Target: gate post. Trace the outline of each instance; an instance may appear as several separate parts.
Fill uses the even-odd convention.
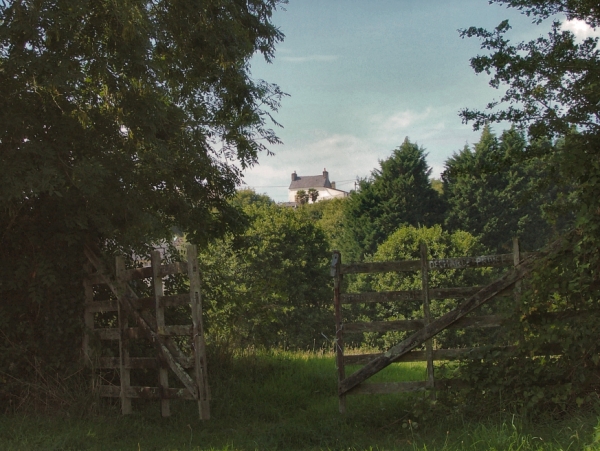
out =
[[[128,312],[125,308],[121,299],[118,299],[118,315],[119,337],[119,353],[120,357],[119,362],[120,393],[122,412],[123,415],[132,414],[132,402],[129,396],[130,383],[130,360],[129,347],[128,324]],[[125,263],[123,257],[116,257],[115,264],[116,276],[117,284],[122,291],[123,295],[126,295],[124,289],[126,282],[123,278],[123,273],[125,270]]]
[[[209,393],[206,358],[206,348],[203,328],[201,294],[201,283],[198,265],[197,248],[193,245],[188,245],[187,250],[188,272],[190,287],[189,293],[192,317],[192,343],[195,363],[194,368],[195,381],[197,386],[199,414],[201,420],[206,420],[210,419]]]
[[[423,309],[425,322],[425,326],[429,325],[431,321],[431,316],[429,300],[429,293],[428,276],[429,268],[427,254],[427,246],[423,241],[420,244],[421,270],[423,305]],[[432,338],[425,341],[425,346],[427,365],[427,378],[426,387],[431,390],[430,397],[434,401],[436,397],[434,386],[435,388],[433,359]]]
[[[518,238],[513,238],[513,263],[515,267],[519,265],[521,261],[520,244]],[[517,304],[520,299],[522,288],[522,283],[523,282],[519,281],[515,283],[514,292],[514,297]]]
[[[331,275],[334,279],[334,307],[336,331],[335,339],[336,363],[338,375],[338,390],[341,383],[345,378],[344,350],[343,333],[343,323],[341,305],[341,298],[340,294],[342,275],[340,274],[341,260],[341,253],[338,251],[334,251],[332,256],[331,269]],[[339,395],[339,413],[344,414],[346,410],[346,395]]]
[[[161,259],[161,252],[155,249],[151,254],[151,262],[153,277],[154,294],[155,302],[157,334],[165,336],[165,312],[161,299],[164,295],[164,289],[162,277],[160,273]],[[162,417],[170,417],[170,403],[169,399],[165,397],[166,391],[169,387],[168,372],[167,366],[162,359],[159,362],[159,377],[158,386],[160,387],[161,405],[161,413]]]

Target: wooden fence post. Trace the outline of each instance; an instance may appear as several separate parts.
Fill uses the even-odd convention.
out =
[[[513,263],[515,267],[518,266],[521,261],[520,247],[519,238],[513,238]],[[520,299],[522,288],[522,283],[523,282],[519,281],[515,283],[514,290],[514,298],[516,303],[518,303]]]
[[[192,330],[192,340],[195,363],[194,367],[195,381],[198,387],[197,391],[198,395],[198,403],[200,419],[206,420],[210,418],[210,411],[209,400],[210,396],[208,384],[206,357],[206,348],[204,336],[202,316],[201,291],[201,283],[198,265],[197,250],[195,245],[188,245],[187,250],[188,273],[190,284],[190,301],[193,325]]]
[[[343,323],[340,294],[342,277],[340,273],[341,259],[341,253],[338,251],[334,251],[332,256],[331,269],[331,275],[334,279],[334,308],[336,332],[335,339],[336,363],[338,375],[338,388],[345,377],[344,348],[343,327]],[[339,412],[343,415],[346,411],[346,395],[339,395]]]
[[[84,312],[84,319],[85,329],[83,339],[83,356],[85,365],[91,366],[92,362],[92,358],[90,344],[90,335],[94,328],[94,314],[87,306],[88,305],[93,302],[94,298],[93,286],[89,279],[86,276],[83,281],[84,289],[84,296],[86,305]],[[90,264],[88,263],[84,268],[87,275],[91,272]]]
[[[119,361],[120,375],[119,373],[121,389],[120,393],[122,412],[124,415],[132,413],[132,407],[131,398],[128,397],[130,386],[130,363],[129,348],[128,325],[128,312],[119,298],[118,305],[119,346],[119,351],[120,361]],[[123,278],[123,273],[125,270],[125,265],[123,257],[116,257],[115,264],[117,284],[122,288],[127,283]]]
[[[164,296],[164,290],[162,277],[160,273],[161,259],[160,251],[154,250],[151,254],[151,262],[153,277],[156,316],[157,334],[165,336],[165,321],[164,308],[160,298]],[[169,389],[168,370],[162,358],[159,361],[159,383],[161,399],[161,415],[164,417],[170,417],[170,403],[169,399],[165,398],[166,389]]]
[[[420,243],[421,272],[423,299],[423,303],[424,321],[426,326],[430,324],[431,320],[431,316],[429,300],[429,290],[428,277],[429,269],[427,253],[427,245],[423,242]],[[426,388],[430,390],[430,396],[432,400],[435,400],[436,395],[434,390],[435,384],[434,376],[433,355],[432,339],[431,338],[425,341],[425,346],[427,365],[427,379]]]

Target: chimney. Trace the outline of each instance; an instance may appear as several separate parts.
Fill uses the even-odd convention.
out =
[[[334,181],[332,181],[331,184],[332,189],[336,189],[336,182]]]
[[[323,172],[323,176],[327,181],[328,177],[328,173],[326,169],[324,168]]]
[[[297,175],[295,170],[291,175],[291,179],[292,181],[296,181],[297,179]]]

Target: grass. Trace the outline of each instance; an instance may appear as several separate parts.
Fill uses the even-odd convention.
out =
[[[336,381],[333,357],[312,354],[277,352],[245,355],[213,369],[211,376],[212,404],[212,420],[199,422],[196,404],[192,402],[172,402],[172,418],[160,418],[158,402],[142,401],[134,403],[134,415],[121,417],[117,406],[104,404],[98,414],[92,415],[79,411],[66,411],[56,415],[14,414],[0,417],[0,451],[46,450],[106,450],[159,451],[203,450],[226,451],[249,450],[555,450],[600,449],[600,435],[594,436],[599,418],[591,412],[582,412],[560,421],[532,424],[515,417],[499,414],[482,421],[469,421],[459,414],[440,413],[423,407],[427,405],[423,394],[348,397],[348,413],[343,417],[337,412]],[[379,381],[402,380],[423,380],[425,370],[421,364],[394,364],[376,377]]]

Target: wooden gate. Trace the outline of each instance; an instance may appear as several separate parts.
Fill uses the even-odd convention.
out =
[[[346,404],[345,397],[349,394],[377,394],[424,390],[435,390],[461,386],[461,381],[449,379],[435,379],[433,362],[440,360],[454,360],[466,358],[481,358],[492,349],[488,347],[452,349],[433,349],[431,338],[448,328],[485,327],[496,327],[502,325],[503,317],[496,315],[464,317],[496,296],[514,293],[518,297],[520,280],[531,271],[535,257],[542,254],[520,254],[518,240],[513,240],[513,254],[507,254],[434,260],[427,260],[427,247],[421,243],[421,260],[342,264],[341,253],[334,251],[331,266],[331,275],[334,279],[334,304],[336,327],[336,363],[338,375],[339,410],[344,414]],[[418,290],[358,293],[341,293],[342,279],[345,274],[392,272],[410,272],[421,271],[422,288]],[[423,319],[351,323],[344,322],[342,304],[401,302],[407,300],[421,300],[423,304]],[[441,270],[513,266],[512,270],[493,282],[483,287],[429,288],[429,270]],[[380,354],[344,355],[344,335],[348,333],[369,332],[408,331],[417,331],[385,352]],[[427,361],[427,376],[426,381],[386,383],[363,383],[369,378],[392,363],[402,361]],[[431,299],[466,299],[457,308],[436,319],[432,318],[429,304]],[[364,364],[360,369],[346,378],[345,366]],[[423,344],[425,350],[419,351],[413,350]]]
[[[85,294],[85,318],[86,333],[83,346],[86,360],[99,369],[118,369],[120,385],[101,384],[98,388],[101,397],[120,397],[122,414],[130,414],[132,410],[132,398],[161,399],[161,414],[165,417],[170,415],[170,399],[182,399],[197,400],[201,420],[210,418],[209,402],[210,397],[206,369],[206,354],[202,320],[202,308],[196,246],[189,245],[187,249],[187,262],[179,262],[162,265],[160,251],[153,251],[150,267],[125,269],[123,258],[116,258],[115,274],[110,276],[102,261],[94,251],[88,247],[85,251],[90,263],[90,273],[84,282]],[[173,274],[187,274],[189,278],[189,293],[168,296],[164,296],[163,277]],[[131,369],[158,369],[157,387],[131,386]],[[118,341],[118,358],[104,357],[94,358],[90,344],[91,339]],[[192,324],[178,325],[166,325],[165,320],[165,308],[189,306]],[[130,340],[144,338],[155,348],[156,356],[151,358],[130,356]],[[128,282],[135,279],[151,279],[154,293],[151,297],[139,298]],[[99,327],[94,315],[105,312],[116,312],[116,323],[109,327]],[[94,301],[94,293],[100,285],[107,286],[114,300]],[[187,336],[191,352],[185,353],[172,337]],[[180,382],[183,388],[169,388],[169,369]]]

